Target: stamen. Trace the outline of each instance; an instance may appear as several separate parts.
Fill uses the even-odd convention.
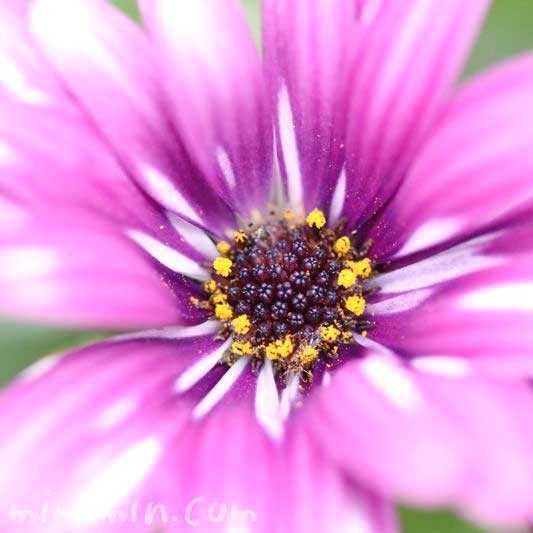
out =
[[[325,226],[326,220],[324,213],[317,209],[315,209],[307,216],[306,221],[309,227],[316,227],[318,230]]]
[[[230,259],[223,257],[217,257],[213,263],[213,267],[216,273],[224,277],[228,277],[231,272],[232,262]]]

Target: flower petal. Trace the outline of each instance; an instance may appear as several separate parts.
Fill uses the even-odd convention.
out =
[[[141,532],[150,526],[178,532],[187,531],[196,526],[207,532],[247,531],[261,533],[271,531],[286,533],[354,530],[372,533],[397,533],[392,506],[352,485],[330,465],[302,432],[293,433],[281,447],[258,426],[253,409],[254,376],[250,372],[242,374],[222,403],[199,420],[193,419],[194,407],[224,373],[221,366],[184,394],[176,391],[175,384],[187,369],[220,348],[221,343],[198,331],[183,330],[177,339],[112,340],[89,347],[25,374],[0,399],[0,420],[10,428],[10,438],[0,456],[3,472],[0,489],[3,501],[10,501],[16,509],[41,510],[45,498],[51,511],[59,503],[65,516],[71,517],[77,530],[105,532],[116,531]],[[317,498],[322,503],[311,516],[308,511],[309,498]],[[38,531],[42,524],[22,524],[24,532]],[[0,524],[5,525],[10,516],[0,515]],[[100,521],[114,515],[115,523]],[[11,518],[11,531],[19,525]],[[55,523],[51,512],[47,524]]]
[[[527,382],[497,382],[474,377],[448,379],[414,371],[391,353],[370,349],[356,361],[348,363],[333,373],[332,381],[304,406],[310,418],[308,422],[329,453],[354,476],[368,481],[374,489],[401,501],[424,506],[453,506],[477,520],[490,524],[512,526],[525,524],[531,516],[533,435],[531,413],[533,394]]]
[[[531,177],[533,170],[532,110],[533,106],[533,55],[526,55],[477,78],[462,89],[450,104],[444,117],[415,162],[407,178],[388,209],[389,215],[380,222],[384,243],[381,247],[391,250],[400,246],[397,256],[413,253],[450,240],[459,240],[475,233],[485,226],[526,209],[530,212],[533,201],[531,193]]]
[[[177,136],[171,126],[166,110],[166,102],[156,74],[156,66],[152,48],[147,38],[136,24],[109,3],[98,0],[89,2],[82,0],[37,0],[33,5],[31,13],[32,28],[44,52],[74,98],[88,115],[101,136],[110,143],[124,168],[161,204],[195,223],[220,234],[228,227],[233,227],[233,217],[191,164]]]
[[[155,270],[136,246],[114,227],[98,218],[78,212],[74,213],[59,210],[52,213],[35,213],[10,222],[0,234],[0,284],[2,296],[0,308],[4,314],[71,325],[97,327],[125,327],[158,326],[198,321],[202,315],[190,305],[188,298],[194,289],[182,280],[176,280]]]
[[[172,0],[142,2],[145,18],[160,57],[161,73],[165,81],[174,119],[188,149],[200,167],[230,204],[245,216],[253,209],[265,209],[269,199],[271,184],[272,134],[267,100],[259,57],[241,7],[237,0],[200,0],[193,2],[176,2]]]
[[[341,171],[343,160],[343,149],[346,111],[346,95],[350,45],[354,44],[356,37],[356,6],[352,0],[341,0],[334,2],[323,0],[310,0],[306,2],[291,2],[287,0],[265,0],[263,4],[263,29],[266,67],[275,114],[279,160],[289,199],[293,208],[304,209],[308,212],[317,207],[323,208],[326,201],[330,198]]]
[[[352,223],[363,221],[376,212],[395,190],[402,179],[413,156],[443,110],[451,87],[460,72],[480,25],[488,3],[486,0],[433,2],[422,0],[409,0],[401,3],[395,1],[367,2],[360,17],[362,35],[359,44],[359,51],[354,70],[346,145],[348,178],[344,213]]]
[[[375,284],[381,286],[382,294],[379,301],[369,305],[369,311],[375,314],[376,327],[369,333],[371,337],[410,357],[416,357],[420,368],[434,369],[446,373],[446,362],[462,374],[488,374],[500,378],[522,378],[533,375],[533,333],[530,326],[533,315],[533,253],[532,224],[517,226],[473,240],[418,263],[389,272],[375,279]]]

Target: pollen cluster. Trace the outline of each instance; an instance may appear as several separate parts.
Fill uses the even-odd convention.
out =
[[[295,371],[312,380],[314,366],[321,360],[328,366],[336,359],[339,345],[353,342],[353,332],[365,333],[370,323],[363,319],[366,305],[363,281],[372,274],[372,264],[363,251],[356,249],[352,235],[342,235],[342,225],[328,229],[325,215],[315,208],[304,220],[296,221],[291,211],[284,217],[235,233],[230,241],[219,241],[217,248],[220,254],[211,264],[212,278],[204,284],[205,301],[191,300],[193,304],[209,311],[221,322],[220,337],[233,339],[231,351],[226,357],[226,362],[231,365],[238,357],[252,357],[257,369],[266,358],[270,359],[278,375],[283,379]]]

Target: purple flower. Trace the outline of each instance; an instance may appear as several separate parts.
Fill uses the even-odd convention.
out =
[[[263,69],[237,0],[142,0],[140,5],[146,32],[101,0],[2,0],[0,14],[0,310],[14,316],[77,326],[140,330],[40,362],[17,379],[0,398],[2,531],[185,531],[320,533],[345,531],[391,533],[397,530],[391,500],[426,506],[451,506],[482,522],[519,526],[533,519],[533,398],[531,393],[533,284],[533,59],[527,54],[457,89],[453,86],[484,15],[487,1],[263,0]]]

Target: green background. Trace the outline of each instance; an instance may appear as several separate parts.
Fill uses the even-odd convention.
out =
[[[533,0],[494,0],[483,30],[463,76],[467,77],[491,64],[533,47]],[[103,333],[71,331],[4,322],[0,322],[0,353],[2,357],[0,368],[0,383],[6,383],[18,372],[33,361],[46,354],[84,343],[101,337]],[[450,513],[444,512],[425,512],[402,508],[401,513],[405,533],[471,533],[482,531],[465,523]],[[259,40],[259,15],[258,0],[244,0],[245,5],[257,40]],[[114,2],[134,16],[137,16],[134,0],[117,0]]]

